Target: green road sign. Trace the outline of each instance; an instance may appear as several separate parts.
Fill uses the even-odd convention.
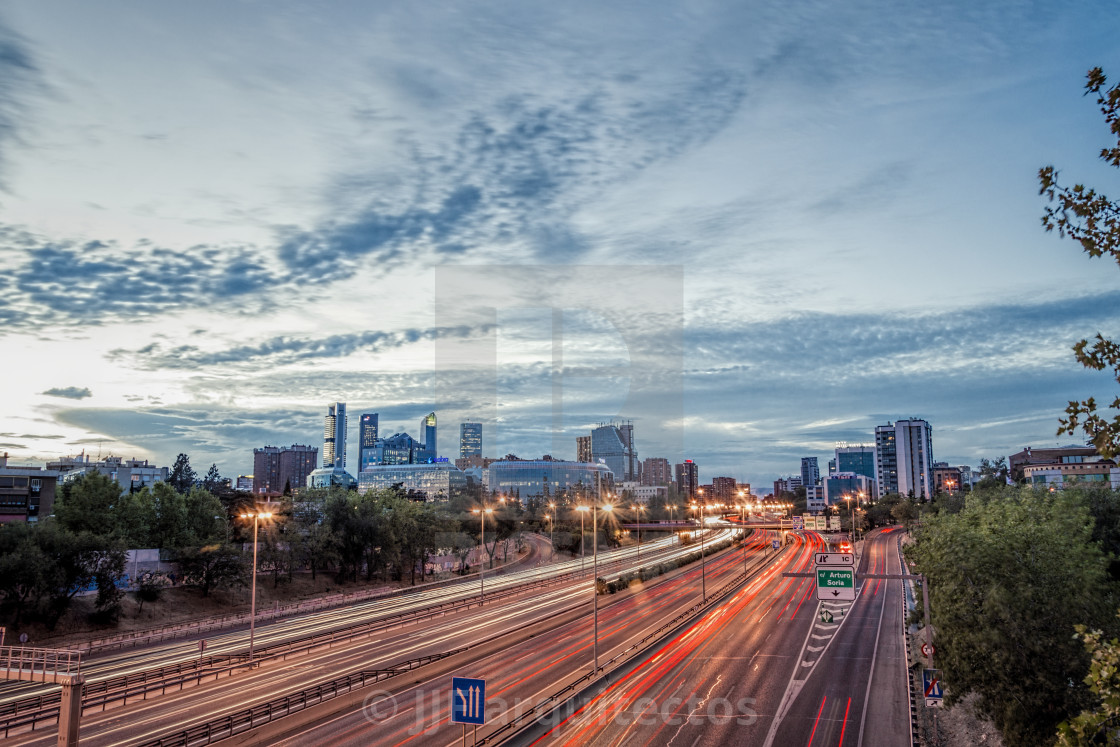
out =
[[[851,601],[855,599],[854,570],[848,568],[818,567],[816,569],[817,587],[817,599],[825,600]]]

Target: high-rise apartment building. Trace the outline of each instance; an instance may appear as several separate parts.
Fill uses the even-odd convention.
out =
[[[699,478],[698,465],[692,460],[685,460],[684,462],[675,466],[676,480],[677,489],[681,495],[691,499],[696,496],[699,485]]]
[[[578,436],[576,439],[576,449],[577,453],[576,462],[588,463],[592,462],[591,436]]]
[[[818,457],[803,457],[801,460],[801,475],[802,485],[808,486],[817,485],[820,481],[820,477],[818,461]]]
[[[906,496],[912,495],[917,498],[930,498],[933,494],[932,466],[933,462],[931,428],[927,421],[919,419],[908,419],[876,427],[876,473],[880,494],[897,493]]]
[[[606,464],[613,474],[616,482],[632,482],[638,480],[637,451],[634,445],[633,424],[628,421],[620,424],[611,423],[601,425],[591,431],[591,456],[593,462]]]
[[[672,466],[668,460],[664,458],[647,458],[642,462],[641,477],[641,485],[650,486],[668,485],[673,482],[673,475]]]
[[[287,489],[299,489],[306,485],[308,476],[316,469],[318,451],[315,447],[302,445],[293,445],[289,447],[281,447],[267,446],[254,450],[254,473],[252,477],[252,492],[256,494],[271,495],[280,495]]]
[[[379,413],[365,413],[360,416],[359,423],[359,470],[363,469],[370,461],[372,452],[376,445],[379,435]]]
[[[737,490],[738,488],[736,479],[731,477],[714,477],[712,483],[713,495],[717,502],[726,503],[732,503],[738,499]]]
[[[324,431],[323,467],[344,469],[346,461],[346,438],[348,422],[345,403],[338,402],[328,406],[328,412],[325,418]]]
[[[464,459],[473,456],[481,457],[483,452],[482,439],[482,424],[474,422],[465,422],[460,424],[460,440],[459,457]]]
[[[877,426],[875,430],[875,442],[876,478],[881,496],[899,492],[898,473],[898,464],[895,426],[889,422],[887,425]]]

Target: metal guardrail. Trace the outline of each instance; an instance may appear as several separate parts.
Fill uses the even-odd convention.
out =
[[[111,703],[127,704],[130,699],[147,699],[148,694],[175,689],[181,690],[189,683],[200,684],[205,680],[229,675],[248,664],[248,656],[240,653],[205,657],[119,677],[86,683],[83,695],[82,711],[103,710]],[[482,605],[480,597],[472,597],[429,605],[418,610],[403,612],[323,633],[319,633],[257,649],[254,663],[311,652],[317,649],[355,640],[376,633]],[[33,732],[39,724],[57,722],[61,692],[55,691],[0,705],[0,728],[6,738],[15,730],[28,726]],[[592,567],[581,571],[577,569],[486,594],[487,603],[560,583],[592,573]],[[630,559],[617,559],[605,567],[617,567]],[[80,658],[80,651],[62,651]]]
[[[41,674],[45,682],[49,675],[80,675],[81,661],[80,652],[63,649],[16,646],[0,646],[0,670],[7,670],[11,672],[28,673],[32,675]]]

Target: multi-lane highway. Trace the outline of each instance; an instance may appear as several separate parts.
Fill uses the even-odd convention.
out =
[[[741,588],[734,596],[652,649],[622,676],[587,696],[571,716],[558,716],[544,727],[520,735],[516,743],[581,745],[666,744],[694,746],[735,744],[780,745],[910,745],[911,739],[905,656],[903,646],[901,581],[865,580],[855,603],[817,603],[811,578],[782,578],[782,570],[807,571],[815,541]],[[858,572],[900,573],[895,534],[890,531],[870,535]],[[827,607],[833,621],[820,614]]]
[[[176,727],[240,708],[343,672],[384,665],[487,641],[509,631],[526,634],[535,625],[546,631],[549,625],[562,623],[563,615],[586,616],[590,612],[592,560],[579,559],[487,580],[486,591],[489,601],[481,610],[476,606],[452,609],[437,618],[405,622],[356,642],[348,642],[283,662],[277,662],[173,695],[112,710],[103,715],[87,714],[83,721],[83,744],[117,744],[141,741]],[[388,600],[381,600],[279,622],[257,631],[258,650],[272,642],[317,631],[328,631],[380,617],[389,617],[462,598],[473,601],[479,593],[478,583],[468,583]],[[192,643],[177,643],[105,657],[85,669],[96,677],[115,675],[126,669],[138,669],[198,655]],[[695,550],[669,540],[647,543],[642,549],[642,566]],[[600,554],[600,576],[637,565],[637,547]],[[241,651],[248,641],[245,631],[223,634],[211,644],[220,651]],[[548,585],[532,585],[544,577],[556,579]],[[711,532],[713,536],[730,536],[729,530]],[[33,735],[18,735],[19,741],[33,741]]]

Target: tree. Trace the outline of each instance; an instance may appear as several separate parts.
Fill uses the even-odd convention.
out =
[[[1091,188],[1076,183],[1072,188],[1059,185],[1057,169],[1047,165],[1039,171],[1040,191],[1053,204],[1045,209],[1042,224],[1047,231],[1057,230],[1060,236],[1077,240],[1091,257],[1110,255],[1120,264],[1120,204]],[[1120,453],[1120,395],[1105,408],[1099,411],[1094,397],[1069,402],[1066,411],[1067,417],[1059,420],[1058,435],[1076,433],[1081,430],[1102,456],[1110,458]],[[1088,71],[1085,94],[1095,94],[1098,105],[1117,140],[1117,147],[1100,149],[1100,158],[1113,167],[1120,167],[1120,84],[1105,89],[1106,77],[1100,67]],[[1111,367],[1112,374],[1120,385],[1120,345],[1098,333],[1093,344],[1084,338],[1073,346],[1075,357],[1084,367],[1100,371]],[[1110,419],[1109,410],[1117,412]]]
[[[211,465],[206,475],[203,479],[202,487],[207,491],[212,493],[221,487],[223,481],[216,463]]]
[[[1042,744],[1052,740],[1059,722],[1089,705],[1088,689],[1078,683],[1088,669],[1088,655],[1071,635],[1076,624],[1110,629],[1110,611],[1116,609],[1115,589],[1107,575],[1107,558],[1092,537],[1093,521],[1083,496],[1076,491],[1047,492],[1025,488],[1007,491],[998,499],[971,494],[960,514],[941,513],[926,518],[915,542],[905,552],[928,580],[934,628],[949,702],[953,702],[972,692],[979,696],[978,709],[994,721],[1008,744]]]
[[[95,535],[107,536],[114,533],[118,526],[118,506],[121,502],[122,494],[121,486],[114,480],[97,472],[90,472],[72,482],[64,484],[54,507],[54,516],[61,526],[71,532],[89,532]]]
[[[246,571],[245,564],[239,549],[229,544],[215,544],[198,548],[192,547],[185,548],[179,553],[178,566],[185,582],[201,587],[203,597],[209,596],[210,591],[235,585],[244,585],[244,578]]]
[[[1075,638],[1082,641],[1091,659],[1090,670],[1084,681],[1091,691],[1099,700],[1095,708],[1083,711],[1076,717],[1060,724],[1058,732],[1058,746],[1073,746],[1106,744],[1113,745],[1120,743],[1120,641],[1116,638],[1106,641],[1102,630],[1089,630],[1085,625],[1077,625]]]
[[[193,469],[190,465],[188,455],[180,452],[169,474],[168,482],[178,493],[187,493],[194,486],[196,479],[196,475]]]

